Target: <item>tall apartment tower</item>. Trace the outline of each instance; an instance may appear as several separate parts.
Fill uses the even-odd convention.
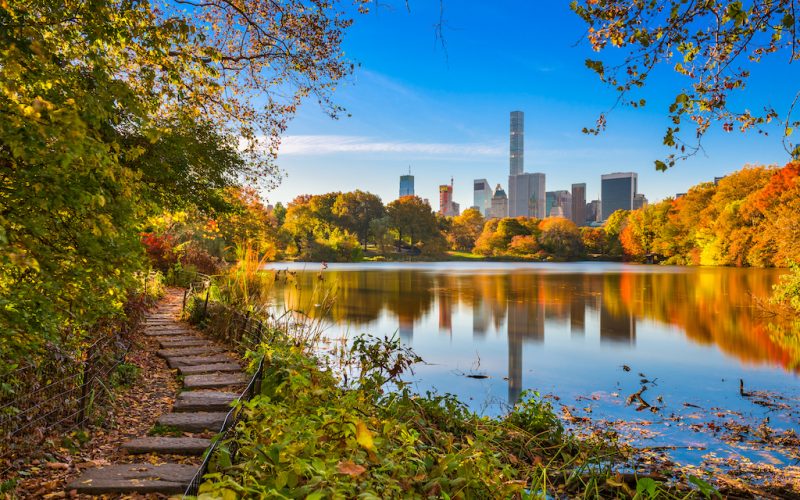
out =
[[[524,113],[520,111],[511,111],[510,116],[510,160],[508,200],[508,216],[513,217],[523,216],[545,218],[545,175],[541,173],[524,173]]]
[[[523,173],[524,169],[524,113],[521,111],[512,111],[510,114],[510,175],[518,175]]]
[[[634,199],[637,193],[638,174],[634,172],[627,172],[623,173],[618,173],[606,174],[601,176],[601,199],[602,221],[607,220],[611,214],[618,210],[629,210],[633,209],[634,203]]]
[[[572,220],[576,225],[581,226],[585,225],[587,220],[586,213],[586,183],[578,183],[576,184],[572,184],[571,188],[572,192]]]
[[[474,182],[474,206],[483,216],[487,216],[488,212],[491,208],[491,201],[493,194],[492,188],[491,187],[486,179],[476,179]]]

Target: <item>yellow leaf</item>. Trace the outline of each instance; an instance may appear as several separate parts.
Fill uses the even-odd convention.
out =
[[[374,449],[374,444],[371,432],[369,430],[365,424],[361,421],[356,422],[356,434],[357,442],[364,448],[368,450]]]

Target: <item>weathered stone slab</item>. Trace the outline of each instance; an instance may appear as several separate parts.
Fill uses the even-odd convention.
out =
[[[210,346],[214,345],[211,341],[198,337],[184,336],[186,337],[159,337],[158,341],[160,346],[165,349],[174,348],[193,347]]]
[[[163,357],[190,356],[212,355],[217,353],[224,352],[224,348],[217,346],[212,345],[208,346],[161,349],[157,351],[158,356]]]
[[[232,363],[215,363],[209,364],[179,367],[178,370],[181,375],[191,375],[211,373],[234,372],[241,372],[240,364],[231,362]]]
[[[237,400],[239,394],[231,392],[209,391],[191,391],[189,392],[183,392],[179,394],[173,406],[173,412],[206,411],[212,412],[229,410],[231,403]]]
[[[66,490],[76,490],[80,494],[141,493],[181,494],[185,491],[197,471],[197,466],[184,464],[169,464],[155,465],[144,463],[136,464],[122,464],[90,469],[86,470],[81,476],[67,486]]]
[[[187,335],[197,336],[197,333],[195,331],[188,328],[173,328],[169,329],[158,330],[146,329],[144,335],[153,337],[162,336]]]
[[[188,390],[201,389],[216,389],[231,386],[240,386],[246,384],[249,380],[245,374],[241,373],[212,373],[206,374],[189,375],[184,378],[184,389]]]
[[[202,455],[207,448],[212,444],[210,439],[186,437],[145,437],[134,439],[123,444],[122,449],[130,454],[140,454],[155,453],[185,455]]]
[[[177,368],[181,366],[190,366],[235,361],[230,355],[224,354],[214,354],[216,355],[204,356],[171,356],[165,358],[169,367],[172,368]]]
[[[228,412],[222,412],[189,412],[171,413],[160,416],[157,422],[162,425],[173,427],[181,431],[188,432],[200,432],[209,431],[216,432],[220,431]]]

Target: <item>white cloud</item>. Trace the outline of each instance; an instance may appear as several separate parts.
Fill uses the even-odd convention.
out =
[[[387,153],[474,156],[499,157],[507,154],[507,148],[497,144],[463,143],[430,143],[395,141],[385,141],[363,136],[333,135],[290,135],[282,138],[281,145],[279,151],[280,155],[321,155],[337,153]]]

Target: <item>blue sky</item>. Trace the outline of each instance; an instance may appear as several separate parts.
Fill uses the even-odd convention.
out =
[[[666,67],[652,76],[649,85],[639,96],[648,99],[645,109],[616,108],[609,116],[608,131],[596,137],[580,133],[613,105],[616,96],[583,63],[587,57],[597,57],[582,39],[584,25],[569,9],[567,1],[530,2],[516,1],[477,2],[444,0],[446,52],[436,40],[434,26],[439,17],[439,2],[410,0],[410,14],[400,3],[357,17],[345,40],[346,56],[360,65],[352,76],[336,90],[336,100],[352,116],[331,121],[313,101],[303,105],[286,132],[277,162],[285,176],[279,188],[265,194],[270,202],[287,202],[299,194],[360,189],[375,192],[387,203],[397,197],[399,177],[411,167],[418,195],[438,205],[438,185],[455,179],[455,199],[464,209],[472,205],[472,180],[482,178],[507,188],[509,111],[525,111],[525,171],[546,173],[547,190],[568,189],[572,183],[586,182],[588,199],[598,197],[601,174],[622,171],[639,172],[639,190],[653,201],[684,191],[690,186],[751,164],[782,164],[788,161],[776,127],[769,136],[723,132],[719,124],[704,138],[704,152],[664,173],[654,171],[653,162],[671,152],[660,143],[667,124],[667,107],[683,82]],[[780,57],[754,68],[752,85],[737,100],[755,111],[768,104],[786,108],[796,92],[797,68]]]

